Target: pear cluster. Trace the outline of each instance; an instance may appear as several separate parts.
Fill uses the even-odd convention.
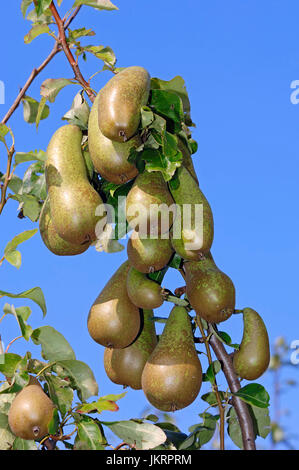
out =
[[[145,142],[140,132],[141,108],[149,103],[151,80],[148,73],[143,67],[132,66],[114,75],[98,93],[91,109],[88,125],[88,148],[95,171],[110,183],[121,184],[133,181],[126,199],[126,220],[132,231],[127,247],[127,258],[107,283],[90,308],[87,323],[89,334],[97,343],[105,347],[104,365],[107,375],[114,383],[142,390],[151,404],[162,411],[174,411],[190,405],[197,398],[202,382],[202,369],[195,347],[191,319],[185,307],[174,306],[167,320],[163,332],[157,340],[153,310],[160,307],[165,299],[165,291],[150,275],[165,268],[176,254],[182,259],[180,267],[186,282],[186,294],[191,307],[196,313],[197,318],[215,324],[225,321],[235,312],[235,288],[231,278],[218,268],[211,253],[214,236],[213,214],[209,203],[199,186],[189,147],[180,135],[174,135],[183,158],[175,176],[176,184],[167,183],[160,171],[139,171],[128,156]],[[45,245],[56,255],[75,255],[84,252],[96,239],[96,224],[105,221],[106,213],[100,213],[95,209],[104,202],[89,181],[81,147],[83,133],[77,126],[67,125],[58,129],[52,138],[47,149],[46,178],[48,194],[40,218],[40,232]],[[269,363],[269,343],[266,328],[260,316],[253,309],[243,309],[244,333],[240,349],[234,356],[234,368],[240,377],[252,380],[263,374]],[[152,220],[152,207],[159,207],[159,216]],[[200,223],[196,210],[199,206],[202,210]],[[189,217],[188,227],[184,226],[185,214]],[[168,216],[168,225],[163,224]]]

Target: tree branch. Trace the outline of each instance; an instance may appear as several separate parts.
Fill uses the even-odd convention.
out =
[[[225,410],[222,404],[222,401],[220,395],[216,379],[215,377],[215,382],[213,385],[213,390],[215,394],[217,402],[220,418],[220,450],[224,450],[225,448],[225,444],[224,440],[225,432],[224,426],[225,422]],[[204,340],[206,351],[208,359],[209,365],[212,365],[213,362],[210,349],[208,338],[205,334],[205,332],[200,318],[198,316],[197,318],[197,323],[201,332],[203,340]]]
[[[60,16],[53,0],[49,7],[52,13],[54,19],[57,25],[59,33],[59,37],[61,44],[63,50],[74,72],[76,80],[80,83],[85,90],[87,94],[92,102],[94,101],[95,97],[94,93],[90,87],[89,83],[85,80],[81,72],[77,62],[73,56],[66,39],[65,31],[65,27],[63,21]]]
[[[226,351],[223,345],[213,333],[211,327],[209,327],[208,333],[211,334],[209,342],[217,358],[221,363],[223,372],[225,376],[230,389],[232,393],[236,393],[241,388],[240,383],[234,370],[232,361],[230,355]],[[247,404],[242,400],[239,397],[233,396],[232,401],[234,407],[237,414],[239,423],[241,428],[243,444],[244,450],[255,450],[255,438],[252,421]]]
[[[0,209],[0,216],[2,212],[7,200],[6,198],[6,194],[8,186],[10,180],[11,172],[12,159],[15,151],[14,147],[14,143],[8,151],[7,169],[6,170],[3,186],[1,186],[1,190]]]
[[[14,102],[2,120],[0,124],[6,124],[7,122],[18,107],[22,99],[31,85],[34,80],[44,69],[51,61],[62,48],[60,44],[56,42],[52,50],[45,60],[41,63],[39,67],[33,69],[25,84],[20,91]],[[79,12],[82,6],[78,6],[74,11],[72,15],[64,25],[65,30],[68,28]]]

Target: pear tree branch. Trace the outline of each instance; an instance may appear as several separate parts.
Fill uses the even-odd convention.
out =
[[[217,358],[220,362],[229,387],[232,393],[236,393],[241,388],[240,383],[234,369],[231,357],[227,352],[221,342],[213,333],[211,326],[209,325],[208,332],[210,336],[209,342]],[[232,398],[232,403],[235,409],[241,429],[244,450],[256,450],[252,419],[250,415],[248,407],[246,403],[238,397],[234,396]]]
[[[59,39],[63,50],[73,70],[76,79],[82,86],[85,90],[87,94],[92,102],[94,101],[95,97],[94,93],[90,87],[89,83],[85,80],[81,72],[77,62],[74,57],[71,51],[67,42],[63,20],[61,19],[53,0],[49,7],[52,13],[54,19],[58,28],[59,34]]]

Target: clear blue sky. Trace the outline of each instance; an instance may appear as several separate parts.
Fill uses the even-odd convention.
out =
[[[200,145],[194,160],[201,186],[212,206],[215,222],[214,258],[221,269],[231,276],[236,286],[238,308],[250,306],[260,312],[267,326],[272,344],[277,336],[284,335],[289,343],[299,337],[298,298],[298,274],[299,246],[298,235],[299,107],[290,103],[291,82],[299,78],[298,1],[259,0],[172,1],[118,0],[119,12],[97,12],[85,6],[74,23],[72,28],[85,26],[94,30],[98,35],[83,42],[112,46],[117,56],[119,66],[140,65],[148,69],[151,75],[168,80],[179,74],[184,77],[190,96],[193,120],[197,125],[193,135]],[[52,255],[43,244],[38,234],[22,246],[23,262],[20,272],[6,263],[0,268],[0,285],[3,290],[18,292],[38,285],[44,290],[49,313],[43,322],[38,308],[33,305],[32,326],[50,325],[62,332],[74,348],[78,358],[88,363],[95,373],[102,395],[121,392],[121,388],[109,382],[105,375],[102,362],[103,348],[92,341],[87,333],[86,320],[90,306],[106,282],[126,256],[125,251],[120,254],[99,254],[92,248],[82,255],[66,258]],[[40,63],[52,46],[52,39],[43,35],[27,46],[22,38],[28,31],[30,23],[23,20],[19,7],[20,1],[3,4],[0,25],[0,40],[2,47],[0,78],[6,85],[6,105],[0,105],[0,116],[4,115],[32,69]],[[54,131],[63,123],[60,119],[70,107],[78,87],[67,87],[51,107],[50,117],[41,123],[39,130],[23,122],[21,107],[9,122],[15,134],[17,151],[44,150]],[[0,253],[15,234],[37,226],[28,220],[17,218],[17,202],[9,201],[0,220]],[[105,413],[105,419],[124,419],[138,416],[146,405],[142,392],[130,391],[121,402],[118,415]],[[40,83],[47,78],[72,77],[72,72],[64,56],[60,53],[35,82],[28,94],[38,99]],[[299,416],[297,396],[298,388],[285,395],[283,405],[292,412],[282,419],[292,434],[296,434]],[[189,407],[174,415],[184,431],[198,420],[197,415],[205,409],[200,397]],[[242,336],[241,317],[235,316],[223,325],[236,343]],[[6,318],[0,328],[5,342],[18,335],[13,318]],[[87,63],[81,63],[83,75],[89,77],[103,66],[97,59],[89,57]],[[172,269],[166,278],[167,287],[174,288],[182,284],[180,277]],[[106,71],[96,76],[92,83],[97,90],[111,77]],[[28,349],[37,350],[18,340],[10,352],[22,353]],[[298,379],[299,366],[287,369],[285,377]],[[271,391],[271,376],[266,374],[260,381]],[[4,171],[5,153],[1,150],[0,170]],[[163,315],[172,308],[169,303],[161,308]],[[73,1],[63,0],[63,12]],[[16,306],[26,303],[14,301]],[[225,385],[221,375],[219,383]]]

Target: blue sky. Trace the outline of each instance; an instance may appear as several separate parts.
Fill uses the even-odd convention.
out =
[[[297,301],[299,248],[298,233],[299,107],[291,103],[291,81],[299,79],[298,2],[273,0],[256,1],[228,0],[175,2],[168,0],[161,1],[119,0],[117,12],[97,12],[85,6],[73,25],[73,29],[84,26],[93,29],[98,35],[83,42],[110,45],[117,55],[119,66],[140,65],[148,69],[151,75],[167,80],[179,74],[185,79],[191,102],[192,119],[197,125],[193,135],[200,145],[194,161],[200,184],[212,207],[215,221],[215,239],[212,252],[219,267],[231,277],[236,287],[238,308],[250,306],[262,315],[268,329],[271,342],[278,336],[284,335],[288,342],[299,338],[299,325]],[[105,375],[102,362],[103,348],[92,341],[87,333],[86,320],[90,306],[109,278],[126,257],[126,252],[111,254],[98,253],[92,248],[82,255],[67,258],[51,255],[37,235],[22,246],[23,263],[20,272],[5,262],[0,270],[1,289],[13,292],[22,291],[38,285],[44,290],[48,309],[47,317],[43,321],[39,310],[33,304],[32,326],[50,325],[62,332],[72,345],[78,358],[88,363],[95,373],[102,395],[121,392],[121,388],[109,382]],[[0,40],[3,45],[0,78],[4,82],[6,103],[0,106],[1,117],[5,113],[33,68],[40,64],[52,47],[52,38],[42,36],[26,46],[22,39],[29,29],[29,22],[23,21],[18,2],[6,2],[0,21]],[[45,150],[51,135],[63,123],[60,118],[70,107],[78,87],[66,87],[51,107],[50,117],[41,123],[39,130],[23,121],[21,107],[9,122],[15,134],[17,151]],[[0,219],[0,253],[13,235],[37,226],[28,220],[17,219],[17,202],[9,201]],[[72,71],[63,54],[59,54],[33,84],[28,93],[38,100],[40,84],[47,78],[72,77]],[[120,404],[119,419],[137,417],[146,405],[142,392],[130,391]],[[292,434],[296,434],[298,419],[297,388],[283,396],[283,405],[292,412],[281,420]],[[189,407],[174,415],[184,431],[199,420],[198,414],[204,410],[204,404],[199,398]],[[242,336],[241,317],[235,316],[221,326],[238,342]],[[90,57],[86,63],[80,62],[82,73],[87,79],[103,66],[97,59]],[[2,338],[7,342],[18,334],[12,318],[6,318],[1,327]],[[183,284],[179,274],[172,270],[167,274],[165,285],[171,289]],[[106,72],[97,75],[91,83],[98,91],[111,76]],[[10,351],[23,354],[27,349],[39,350],[19,340]],[[298,381],[298,366],[286,369],[285,376]],[[260,381],[272,392],[272,377],[267,373]],[[0,171],[4,171],[5,154],[1,149]],[[62,5],[63,12],[72,5],[72,1],[64,0]],[[171,304],[161,307],[161,314],[168,314]],[[116,419],[117,415],[105,413],[105,419]],[[220,385],[225,385],[223,377],[219,376]]]

